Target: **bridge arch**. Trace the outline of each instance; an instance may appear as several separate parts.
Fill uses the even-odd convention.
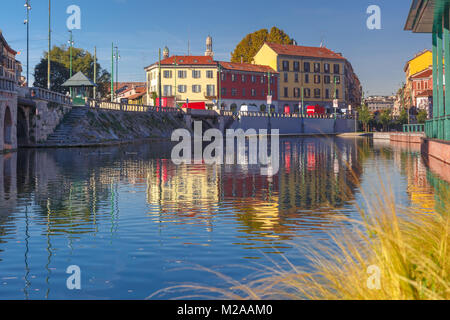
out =
[[[3,120],[3,144],[4,149],[11,149],[12,145],[12,123],[13,125],[12,119],[12,115],[9,106],[6,106],[4,115]]]
[[[19,106],[17,110],[17,141],[19,146],[27,145],[29,142],[29,123],[27,115],[27,111],[22,107]]]

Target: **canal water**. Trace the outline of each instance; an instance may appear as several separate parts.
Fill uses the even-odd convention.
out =
[[[18,152],[0,156],[0,299],[144,299],[159,290],[175,285],[188,283],[223,288],[228,286],[225,280],[204,269],[210,269],[237,280],[250,279],[266,266],[286,266],[286,259],[295,265],[307,267],[306,249],[318,243],[331,245],[329,234],[339,230],[344,222],[335,218],[344,217],[359,218],[357,204],[364,205],[363,195],[379,191],[382,182],[389,187],[399,204],[418,207],[425,212],[434,210],[437,195],[433,187],[437,178],[427,170],[418,151],[411,147],[361,139],[325,138],[287,138],[280,141],[280,172],[273,177],[261,176],[259,166],[226,165],[222,166],[196,165],[175,165],[170,161],[171,145],[166,141],[93,149],[25,149]],[[81,273],[81,290],[68,290],[66,283],[68,266],[79,266]],[[165,299],[193,295],[195,291],[161,293],[155,297]]]

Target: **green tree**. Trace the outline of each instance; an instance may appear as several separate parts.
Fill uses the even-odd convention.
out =
[[[391,121],[392,117],[392,114],[391,110],[387,109],[385,110],[383,110],[380,116],[380,121],[383,126],[383,130],[386,131],[386,129],[389,130],[389,125]]]
[[[70,76],[70,48],[64,45],[62,46],[54,46],[51,50],[51,90],[62,93],[67,92],[67,88],[61,86],[64,82],[68,80]],[[73,75],[80,71],[84,73],[89,79],[94,80],[94,56],[88,51],[78,48],[72,48],[73,60]],[[47,62],[48,52],[44,52],[44,56],[36,67],[34,73],[35,83],[34,81],[34,86],[43,88],[47,88]],[[110,81],[111,77],[109,72],[101,68],[101,66],[97,61],[97,79],[98,91],[102,97],[106,97],[109,93]]]
[[[364,102],[363,105],[359,108],[358,112],[359,116],[359,119],[363,125],[364,131],[367,132],[368,132],[368,125],[373,118],[373,116]]]
[[[426,122],[428,115],[427,116],[427,111],[425,110],[420,110],[418,114],[417,115],[417,119],[418,123],[422,124]]]
[[[270,32],[266,29],[262,29],[247,35],[241,40],[234,50],[231,55],[231,62],[241,62],[241,58],[243,62],[250,63],[252,62],[254,57],[259,50],[265,42],[268,42],[280,44],[293,44],[294,40],[287,35],[284,31],[279,29],[273,26]]]
[[[408,122],[408,113],[406,109],[404,108],[403,108],[400,113],[400,115],[398,119],[398,123],[401,125],[407,124]]]

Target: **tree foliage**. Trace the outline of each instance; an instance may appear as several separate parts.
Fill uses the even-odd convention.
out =
[[[293,44],[294,40],[287,35],[284,31],[279,29],[273,26],[269,33],[268,29],[263,29],[249,34],[244,37],[239,43],[234,50],[231,55],[231,62],[241,62],[241,57],[243,62],[251,63],[254,57],[259,50],[265,42],[268,42],[280,44]]]
[[[417,115],[417,119],[418,123],[422,124],[426,122],[428,115],[427,116],[427,111],[425,110],[420,110]]]
[[[391,110],[387,109],[385,111],[384,109],[380,115],[380,118],[379,118],[384,130],[389,129],[389,125],[392,119],[392,114]]]
[[[364,129],[365,132],[369,131],[368,130],[368,125],[373,118],[373,117],[369,109],[365,103],[363,103],[361,107],[360,105],[358,112],[359,116],[359,120],[362,122]]]
[[[68,89],[61,86],[64,82],[68,80],[70,76],[70,48],[64,45],[62,46],[54,46],[51,50],[51,90],[62,93],[66,93]],[[78,48],[73,48],[72,51],[73,59],[72,57],[73,75],[80,71],[84,73],[89,79],[94,80],[94,56],[88,51]],[[47,88],[47,66],[48,52],[44,52],[44,56],[36,67],[34,74],[35,81],[34,86],[43,88]],[[110,73],[100,67],[102,66],[97,61],[97,77],[98,91],[104,98],[109,92]]]
[[[404,108],[403,108],[400,113],[400,115],[398,119],[399,124],[402,125],[407,124],[408,122],[408,113],[406,109]]]

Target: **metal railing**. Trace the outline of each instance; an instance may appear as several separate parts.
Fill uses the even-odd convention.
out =
[[[143,113],[148,112],[171,113],[180,113],[182,109],[170,107],[158,107],[145,105],[131,104],[127,104],[114,102],[100,101],[89,99],[86,105],[90,108],[97,109],[118,111],[127,112],[138,112]]]
[[[18,92],[19,96],[25,98],[37,99],[49,101],[69,106],[72,105],[72,101],[71,97],[63,94],[51,91],[46,89],[34,87],[26,88],[28,87],[19,87]]]
[[[284,118],[294,118],[317,119],[335,119],[334,114],[318,114],[312,115],[304,114],[304,115],[296,113],[270,113],[266,112],[248,111],[233,112],[231,111],[221,111],[221,115],[225,115],[224,112],[230,113],[231,115],[235,115],[253,117],[261,117]],[[337,116],[336,119],[352,119],[352,116]],[[228,115],[230,114],[225,114]]]
[[[450,115],[445,115],[447,116],[436,117],[430,120],[426,121],[425,128],[426,137],[431,138],[443,140],[449,140],[450,142]]]
[[[425,130],[425,124],[406,124],[404,125],[403,126],[403,132],[406,133],[423,133]]]

